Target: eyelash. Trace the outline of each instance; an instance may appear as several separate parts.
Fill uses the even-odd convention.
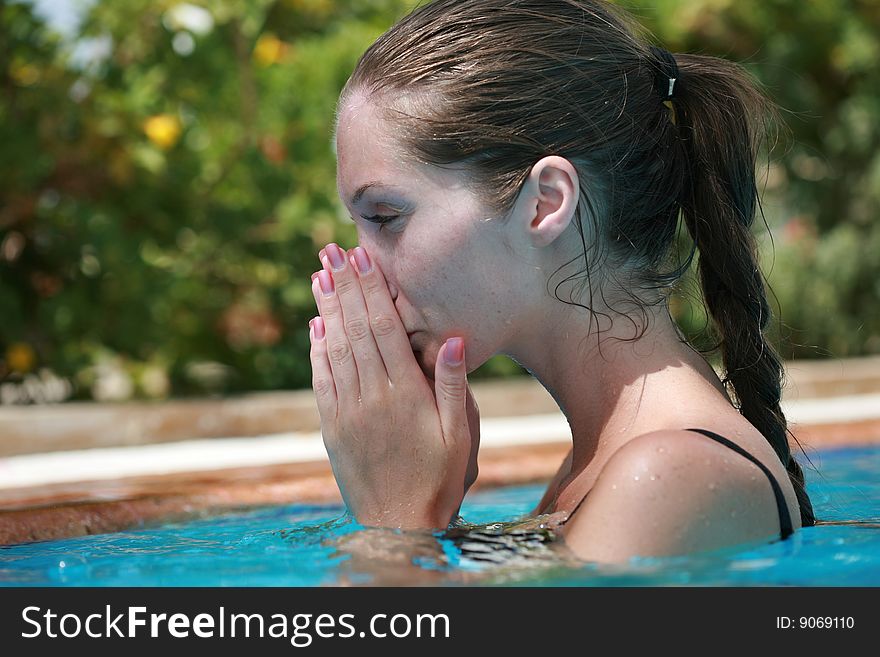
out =
[[[364,219],[371,222],[379,225],[379,231],[381,231],[385,225],[390,223],[397,219],[401,215],[373,215],[371,216],[363,216]]]

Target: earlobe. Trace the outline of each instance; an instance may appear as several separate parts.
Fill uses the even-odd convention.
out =
[[[568,160],[559,156],[547,156],[538,161],[533,167],[524,190],[528,190],[529,196],[528,207],[532,214],[529,224],[534,245],[540,247],[549,245],[564,232],[574,217],[579,197],[579,185],[577,170]]]

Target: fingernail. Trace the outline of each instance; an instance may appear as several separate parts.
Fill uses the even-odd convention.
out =
[[[318,274],[319,283],[323,294],[325,297],[333,294],[334,290],[334,286],[331,275],[325,270],[321,270]]]
[[[456,366],[461,364],[463,360],[464,348],[463,339],[459,337],[447,339],[444,355],[445,362],[449,365]]]
[[[331,243],[326,250],[332,267],[334,271],[338,271],[344,268],[345,264],[345,256],[340,247],[334,243]]]
[[[365,274],[370,272],[372,268],[372,265],[368,255],[364,249],[358,246],[354,250],[354,256],[358,269],[361,274]]]
[[[325,328],[323,318],[319,316],[319,317],[314,318],[313,323],[314,321],[313,327],[315,334],[316,339],[320,340],[325,337]]]
[[[318,272],[315,272],[311,274],[311,281],[315,281],[313,280],[318,276]]]

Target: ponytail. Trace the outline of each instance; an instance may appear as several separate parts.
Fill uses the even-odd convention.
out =
[[[803,527],[815,525],[813,508],[806,490],[802,469],[789,450],[787,421],[780,407],[783,372],[782,360],[763,334],[771,315],[766,297],[763,278],[758,265],[756,241],[750,230],[759,204],[754,169],[762,132],[767,118],[775,118],[775,107],[759,92],[741,67],[728,61],[700,55],[680,54],[675,57],[680,71],[673,105],[678,134],[677,146],[686,170],[686,185],[680,200],[682,213],[699,254],[699,273],[706,306],[719,332],[725,375],[723,384],[732,386],[741,414],[766,437],[785,466],[797,495]]]

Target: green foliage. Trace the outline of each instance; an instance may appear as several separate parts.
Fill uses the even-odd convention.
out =
[[[876,221],[880,200],[880,28],[880,3],[843,0],[796,1],[659,0],[652,2],[625,3],[670,51],[717,55],[743,63],[780,107],[786,129],[772,151],[773,162],[766,177],[764,209],[772,241],[761,224],[762,258],[777,316],[772,334],[785,358],[845,357],[880,352],[880,222]],[[681,311],[690,334],[697,335],[705,323],[705,313],[692,307]]]
[[[384,30],[416,3],[411,0],[206,0],[184,12],[177,2],[97,0],[86,16],[77,41],[108,52],[90,60],[47,28],[27,4],[0,4],[0,332],[0,381],[16,381],[44,367],[75,382],[74,397],[107,399],[310,386],[307,321],[315,314],[309,283],[318,249],[330,240],[353,246],[356,235],[336,196],[334,159],[329,141],[336,98],[362,51]],[[880,13],[873,3],[768,1],[664,0],[640,5],[635,10],[670,50],[715,53],[745,62],[787,110],[792,137],[768,179],[768,216],[777,238],[775,253],[765,249],[786,325],[786,356],[880,352],[880,256],[880,229],[873,220],[880,194],[880,73],[876,67]],[[513,361],[498,356],[471,378],[523,373]],[[697,332],[703,315],[683,305],[682,322]]]

